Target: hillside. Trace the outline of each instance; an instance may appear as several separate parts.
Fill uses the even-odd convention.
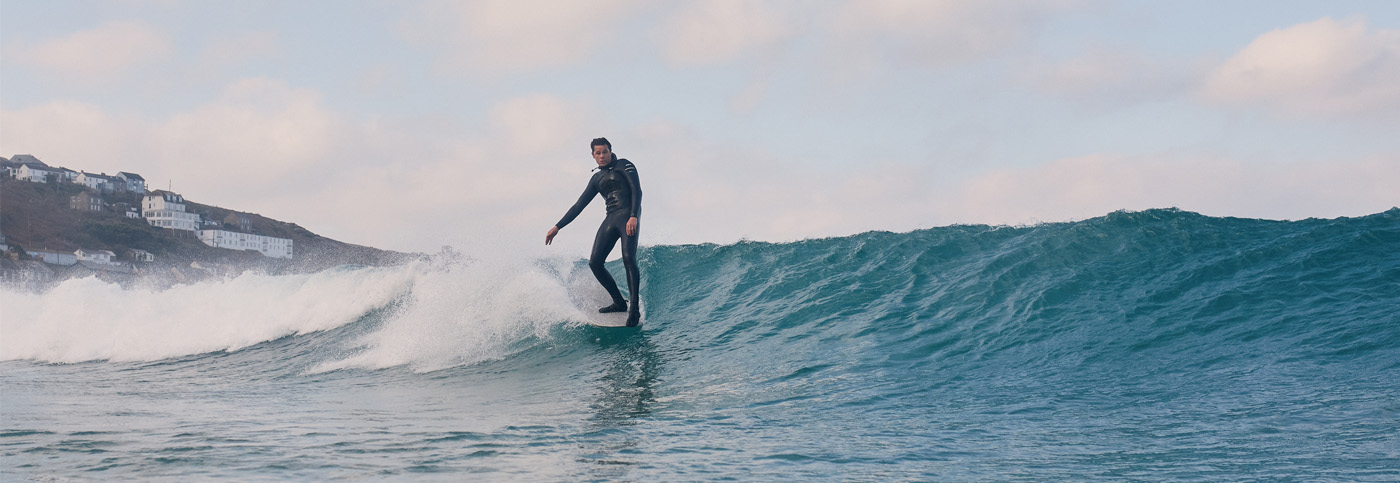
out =
[[[138,218],[130,218],[110,207],[122,202],[140,208],[141,196],[133,193],[106,194],[101,196],[109,208],[99,211],[70,209],[70,198],[86,190],[84,186],[62,183],[35,183],[7,178],[0,180],[0,232],[8,245],[29,250],[44,249],[67,252],[78,249],[109,250],[116,254],[116,261],[131,262],[129,248],[150,251],[161,265],[179,265],[194,262],[244,266],[251,265],[283,271],[312,271],[345,264],[374,265],[396,264],[411,259],[413,255],[346,243],[320,236],[300,226],[245,212],[248,227],[222,225],[225,229],[294,240],[295,254],[292,260],[269,259],[254,251],[242,251],[210,247],[199,241],[192,232],[155,227]],[[225,220],[234,210],[187,201],[187,211],[199,214],[203,220]]]

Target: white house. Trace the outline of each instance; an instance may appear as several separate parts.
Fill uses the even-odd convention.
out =
[[[67,168],[60,167],[56,168],[57,172],[56,177],[59,182],[70,183],[76,183],[76,180],[80,173]]]
[[[85,261],[106,264],[112,264],[111,258],[116,255],[108,250],[89,250],[80,248],[73,253],[75,255],[78,261]]]
[[[185,212],[185,200],[179,194],[162,190],[155,190],[147,193],[143,199],[142,214],[151,225],[165,228],[192,231],[198,230],[200,222],[200,215]]]
[[[129,249],[129,251],[133,260],[143,262],[154,262],[154,255],[147,251],[139,249]]]
[[[83,172],[76,176],[74,181],[79,184],[83,184],[89,188],[102,192],[109,193],[116,191],[126,191],[126,182],[120,178],[101,174],[95,174]]]
[[[46,167],[26,164],[20,166],[16,173],[16,178],[27,181],[39,183],[43,183],[47,182],[49,177],[59,174],[57,171],[52,171]]]
[[[146,194],[146,187],[144,178],[137,174],[125,172],[118,172],[115,177],[124,180],[126,184],[126,190],[132,192],[140,194]]]
[[[15,155],[11,160],[12,169],[14,170],[16,178],[32,182],[42,183],[47,182],[50,176],[55,176],[61,173],[60,169],[50,167],[32,155],[20,154],[22,155]]]
[[[40,259],[46,263],[61,265],[72,265],[77,263],[77,257],[72,253],[67,253],[50,250],[26,250],[27,254],[31,257]]]
[[[293,258],[293,240],[214,229],[197,230],[197,235],[200,240],[211,247],[241,250],[257,250],[265,256],[275,258]]]
[[[103,191],[103,185],[109,183],[105,176],[84,172],[80,172],[74,181],[78,184],[81,184],[91,189],[99,191]],[[104,191],[111,191],[110,188]]]

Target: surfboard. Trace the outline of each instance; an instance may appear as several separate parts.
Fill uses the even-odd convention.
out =
[[[597,281],[587,266],[583,265],[574,269],[567,280],[566,290],[572,303],[582,315],[587,323],[597,327],[631,329],[637,329],[645,324],[645,310],[642,311],[642,316],[637,326],[633,327],[626,327],[627,312],[599,313],[597,309],[612,304],[612,299]]]

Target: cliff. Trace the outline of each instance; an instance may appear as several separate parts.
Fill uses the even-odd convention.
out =
[[[114,260],[140,268],[184,267],[192,264],[262,269],[275,272],[297,272],[314,271],[345,264],[368,265],[392,265],[412,259],[417,255],[384,250],[342,242],[318,235],[300,226],[245,212],[242,226],[222,225],[216,228],[294,240],[294,259],[269,259],[254,251],[244,251],[210,247],[198,240],[193,232],[155,227],[140,218],[130,218],[112,206],[121,203],[140,209],[142,196],[134,193],[101,194],[106,207],[98,212],[70,208],[70,198],[82,192],[95,193],[82,186],[64,183],[36,183],[6,178],[0,180],[0,232],[11,249],[39,250],[44,249],[70,253],[77,249],[109,250],[116,254]],[[200,215],[202,220],[224,221],[234,210],[187,201],[186,210]],[[130,249],[144,250],[155,255],[155,264],[133,261]]]

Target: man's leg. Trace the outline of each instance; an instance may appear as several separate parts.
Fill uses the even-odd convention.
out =
[[[637,246],[640,232],[639,226],[632,236],[622,235],[622,257],[626,273],[631,305],[627,325],[636,326],[640,321],[640,306],[639,302],[640,290],[640,274],[636,259]]]
[[[620,312],[626,310],[626,305],[614,279],[606,269],[605,264],[607,256],[611,252],[619,238],[621,232],[606,219],[597,233],[589,260],[589,265],[595,277],[612,298],[614,302],[611,306],[601,308],[599,312]]]

